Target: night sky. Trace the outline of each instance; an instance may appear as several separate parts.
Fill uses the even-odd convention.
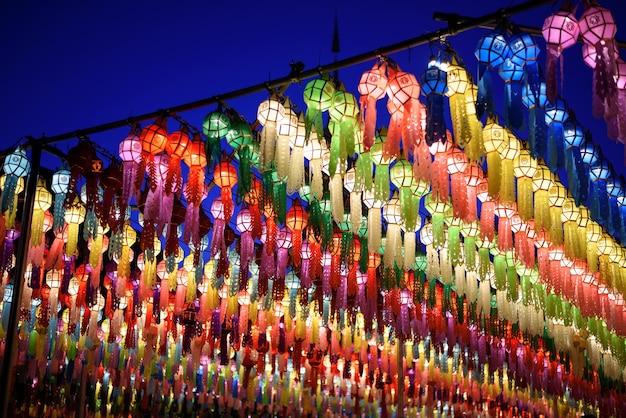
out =
[[[0,7],[0,53],[3,58],[0,68],[0,112],[3,130],[0,134],[0,148],[9,148],[27,136],[51,136],[178,105],[288,75],[291,61],[300,61],[309,69],[421,35],[443,27],[444,23],[433,20],[433,13],[437,11],[477,17],[521,1],[382,2],[352,0],[307,2],[211,1],[51,1],[5,0]],[[591,70],[583,64],[579,44],[565,51],[563,96],[613,164],[615,173],[625,173],[622,146],[607,139],[604,122],[591,117]],[[473,29],[448,39],[464,60],[470,73],[476,74],[477,64],[473,54],[477,41],[487,33],[487,29]],[[391,56],[403,70],[419,76],[425,69],[433,50],[426,44]],[[265,92],[230,101],[228,105],[253,122],[257,105],[269,96]],[[547,16],[559,7],[548,5],[510,17],[517,24],[540,27]],[[373,60],[339,71],[339,78],[350,92],[358,96],[357,85],[360,74],[372,66]],[[128,128],[93,135],[89,137],[116,155],[119,142],[126,136]],[[626,11],[619,0],[605,1],[600,4],[612,10],[618,25],[617,39],[626,40]],[[214,106],[179,114],[197,128]],[[302,86],[291,85],[285,94],[303,110]],[[340,53],[334,54],[331,50],[335,15],[339,21]],[[56,144],[65,153],[75,144],[75,139]],[[59,168],[61,162],[54,158],[44,161],[53,169]],[[545,62],[545,41],[537,39],[543,51],[539,62]]]

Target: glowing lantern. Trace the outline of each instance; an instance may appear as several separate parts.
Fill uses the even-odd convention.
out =
[[[422,74],[420,78],[421,88],[421,92],[425,95],[427,100],[426,127],[425,137],[426,143],[430,146],[437,142],[446,142],[446,129],[443,106],[443,97],[447,92],[447,74],[442,67],[442,62],[431,57],[428,68]]]
[[[166,177],[165,179],[164,192],[168,194],[173,192],[174,189],[179,189],[182,184],[181,162],[186,153],[187,148],[191,140],[189,136],[187,127],[183,126],[180,130],[172,133],[168,135],[168,140],[165,147],[165,150],[169,156],[169,164]]]
[[[85,220],[86,210],[82,204],[75,202],[75,204],[67,208],[65,215],[65,220],[68,224],[67,239],[65,254],[72,257],[76,251],[78,239],[78,233],[80,224]]]
[[[614,18],[610,10],[593,3],[587,5],[579,21],[580,32],[584,43],[594,47],[596,51],[596,58],[593,70],[593,114],[596,118],[612,116],[616,110],[614,106],[616,97],[615,80],[615,66],[614,37],[617,30]]]
[[[445,243],[445,225],[444,223],[445,215],[450,208],[448,202],[443,202],[436,200],[430,193],[425,196],[425,209],[431,214],[431,218],[433,246],[435,249],[439,249],[443,247]]]
[[[521,149],[519,153],[513,162],[513,172],[517,180],[517,204],[518,212],[522,220],[527,221],[532,218],[533,208],[533,178],[537,170],[537,161],[531,155],[529,150],[525,149]]]
[[[31,227],[31,245],[34,247],[41,245],[44,232],[44,221],[45,213],[50,207],[52,203],[52,196],[45,186],[45,181],[40,178],[35,193],[35,199]]]
[[[372,68],[361,75],[360,81],[358,86],[358,90],[361,95],[360,102],[360,111],[361,117],[364,122],[363,142],[364,150],[368,152],[374,143],[377,111],[376,106],[376,101],[382,98],[385,94],[388,81],[386,74],[386,62],[376,62]]]
[[[9,213],[8,219],[15,219],[16,209],[15,202],[16,192],[18,185],[19,179],[28,175],[30,171],[30,163],[25,152],[21,147],[17,147],[15,151],[7,156],[4,161],[3,170],[6,175],[2,191],[1,209],[3,213],[8,211]],[[9,228],[13,226],[13,222],[7,222],[7,227]]]
[[[55,232],[57,232],[63,229],[65,222],[64,216],[65,210],[65,195],[68,189],[70,178],[70,171],[66,169],[61,169],[53,174],[52,178],[51,189],[54,194],[54,208],[53,212],[54,218],[53,228]]]
[[[486,113],[489,118],[494,117],[494,108],[491,76],[488,70],[490,68],[497,71],[507,58],[511,57],[511,51],[507,41],[502,33],[498,31],[493,31],[480,39],[475,51],[475,55],[479,63],[478,72],[478,88],[477,107],[476,112],[479,119]]]
[[[316,138],[309,137],[309,139],[305,146],[304,155],[309,162],[309,182],[311,194],[314,199],[321,199],[323,196],[323,177],[322,173],[323,159],[324,155],[328,152],[327,149],[325,140],[319,140]]]
[[[501,155],[506,149],[509,143],[509,139],[508,134],[504,128],[496,123],[495,120],[490,120],[483,129],[483,137],[485,149],[487,153],[488,190],[489,196],[496,199],[500,193],[502,174],[502,159]]]
[[[505,107],[505,119],[509,115],[508,119],[511,123],[513,128],[518,129],[523,121],[523,115],[521,112],[522,97],[522,83],[517,78],[519,75],[518,67],[522,67],[527,81],[526,83],[530,90],[537,96],[540,88],[540,82],[537,61],[540,50],[533,38],[530,34],[522,32],[513,35],[509,40],[509,44],[511,51],[511,63],[517,68],[508,68],[512,71],[507,78],[511,81],[507,85],[506,102],[511,104]]]
[[[372,160],[376,166],[374,181],[374,191],[376,199],[385,202],[389,199],[390,191],[390,179],[389,175],[390,166],[394,161],[396,157],[394,156],[387,156],[384,150],[385,144],[388,139],[388,132],[383,128],[379,133],[373,146],[370,152]]]
[[[234,209],[234,205],[232,195],[232,189],[237,183],[237,173],[235,168],[231,163],[224,159],[216,167],[214,174],[214,182],[221,190],[221,200],[224,207],[224,218],[226,222],[229,222]]]
[[[189,242],[190,238],[195,248],[199,248],[200,243],[199,228],[198,226],[200,217],[199,213],[202,201],[206,197],[205,170],[207,163],[204,151],[204,145],[199,137],[194,137],[188,144],[184,152],[183,160],[189,168],[189,174],[185,189],[185,197],[187,201],[187,209],[185,219],[185,227],[183,233],[183,240]],[[214,180],[217,185],[222,187],[220,172],[221,162],[216,169],[214,176]],[[232,213],[232,203],[229,211],[227,221],[229,221]],[[228,187],[229,196],[232,202],[232,198]]]
[[[542,31],[543,36],[547,44],[546,69],[546,92],[548,101],[553,102],[557,96],[557,63],[563,50],[573,45],[577,42],[578,36],[580,31],[578,22],[572,11],[566,9],[567,2],[562,9],[551,15],[546,18],[543,24]]]
[[[352,157],[355,152],[355,138],[358,121],[359,111],[359,107],[356,98],[339,87],[333,96],[333,104],[329,111],[330,124],[333,124],[330,153],[329,172],[332,177],[339,171],[345,172],[345,165],[347,157]]]
[[[278,122],[276,146],[274,151],[275,155],[274,161],[276,170],[279,180],[286,182],[288,180],[290,159],[290,148],[296,137],[298,126],[298,118],[295,112],[291,109],[291,105],[288,98],[286,98],[283,107],[283,118]]]
[[[141,162],[138,171],[140,173],[136,178],[136,189],[139,189],[143,179],[143,171],[147,170],[150,182],[151,188],[155,188],[158,182],[154,160],[154,157],[158,154],[165,151],[165,147],[168,140],[166,116],[159,116],[155,122],[143,128],[140,134],[139,138],[142,148],[142,153]]]
[[[456,55],[453,55],[447,66],[446,72],[447,76],[447,90],[445,94],[449,97],[449,102],[450,114],[452,122],[453,130],[455,134],[455,143],[461,147],[465,140],[471,138],[471,134],[468,111],[465,102],[465,95],[469,85],[469,81],[467,72],[463,66],[459,65]]]
[[[397,161],[391,168],[391,182],[399,189],[399,203],[401,208],[400,213],[402,224],[406,225],[408,231],[415,231],[416,223],[418,218],[419,206],[419,198],[413,192],[412,187],[414,183],[413,171],[413,167],[406,159],[402,158]]]
[[[278,125],[282,122],[285,115],[285,108],[277,98],[273,97],[264,101],[258,106],[257,113],[257,119],[263,127],[261,135],[261,168],[266,170],[271,168],[274,161],[275,155]]]
[[[293,247],[292,250],[292,256],[294,265],[298,266],[300,265],[300,261],[302,245],[302,231],[306,228],[308,221],[308,214],[302,207],[298,199],[296,200],[290,209],[287,211],[286,226],[291,232],[291,239]]]
[[[231,122],[228,116],[220,108],[207,114],[203,120],[202,129],[206,137],[205,149],[205,153],[208,165],[213,166],[219,159],[221,152],[220,140],[226,136],[230,129]]]
[[[303,92],[305,104],[307,105],[307,109],[305,115],[306,137],[308,138],[314,126],[318,138],[321,142],[323,135],[323,127],[322,112],[329,110],[332,106],[335,89],[335,85],[330,79],[323,77],[324,78],[314,79],[307,83]]]
[[[406,268],[409,266],[404,266],[404,262],[402,250],[401,224],[403,223],[401,213],[402,211],[399,199],[394,195],[383,208],[383,214],[384,218],[387,222],[387,228],[385,246],[385,250],[383,254],[383,262],[386,267],[394,269],[394,263],[400,267]]]

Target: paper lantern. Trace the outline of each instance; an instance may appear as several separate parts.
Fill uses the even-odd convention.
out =
[[[80,224],[85,220],[86,210],[82,204],[75,202],[75,204],[67,208],[65,214],[65,221],[68,225],[67,240],[65,251],[65,255],[72,256],[75,254],[77,248],[78,234]]]
[[[494,198],[498,197],[500,193],[500,188],[502,177],[502,161],[501,154],[507,147],[509,142],[509,138],[508,134],[502,126],[492,120],[487,123],[483,129],[483,136],[484,146],[487,153],[488,190],[489,195]]]
[[[168,135],[168,140],[165,147],[165,150],[169,156],[169,164],[165,180],[164,189],[164,193],[172,193],[174,189],[179,189],[182,184],[182,180],[181,163],[187,151],[187,148],[191,140],[188,133],[188,129],[184,126],[178,131],[173,132]]]
[[[261,134],[261,169],[268,169],[272,167],[274,163],[277,137],[277,132],[278,126],[284,118],[285,112],[285,108],[277,98],[273,97],[264,101],[258,106],[257,113],[257,119],[263,127]]]
[[[480,39],[474,53],[479,63],[478,72],[478,88],[477,107],[476,111],[479,119],[486,113],[489,118],[495,116],[491,76],[488,69],[498,70],[505,60],[511,56],[511,51],[507,41],[500,31],[493,31]]]
[[[287,211],[286,226],[291,231],[292,243],[293,245],[292,256],[295,267],[300,265],[300,260],[302,241],[302,232],[306,227],[308,223],[308,214],[302,207],[298,199],[292,205],[292,207]]]
[[[369,151],[374,142],[375,136],[377,110],[376,105],[377,100],[381,99],[385,94],[388,81],[386,74],[386,62],[376,62],[372,68],[362,74],[358,86],[358,90],[361,95],[360,100],[360,113],[362,121],[364,122],[363,141],[364,151]]]
[[[319,140],[315,137],[309,139],[305,146],[304,155],[309,162],[309,183],[312,196],[316,199],[321,199],[323,196],[323,177],[322,172],[323,162],[323,158],[328,152],[325,140]]]
[[[207,163],[204,151],[204,144],[197,135],[191,140],[190,140],[185,148],[182,159],[189,168],[189,172],[187,181],[184,192],[187,203],[187,207],[185,219],[185,226],[183,232],[183,240],[188,243],[190,239],[196,249],[200,244],[199,225],[200,216],[199,212],[202,201],[206,196],[205,170]],[[214,175],[214,180],[216,184],[220,185],[219,176],[219,169],[216,168]],[[233,210],[229,206],[231,212],[227,215],[229,220]],[[232,202],[232,196],[230,201]]]
[[[52,194],[47,189],[45,185],[45,180],[40,179],[35,192],[35,198],[31,223],[31,245],[34,247],[41,245],[44,232],[44,222],[45,212],[49,209],[52,204]]]
[[[122,194],[120,201],[120,210],[125,213],[125,208],[129,205],[131,197],[138,201],[140,187],[137,187],[136,177],[138,174],[139,165],[142,159],[142,144],[138,135],[133,131],[120,142],[119,149],[119,156],[122,162],[123,177]],[[143,173],[139,173],[139,174],[143,182]]]
[[[346,159],[353,156],[355,152],[355,136],[358,122],[359,108],[356,98],[352,94],[345,92],[342,88],[338,88],[333,96],[333,104],[329,111],[330,125],[332,125],[331,134],[332,134],[330,151],[329,172],[332,177],[339,171],[344,174]]]
[[[531,155],[529,150],[525,149],[521,149],[519,153],[513,162],[513,170],[514,174],[517,179],[517,206],[519,214],[523,221],[527,221],[531,219],[533,211],[533,180],[534,176],[537,171],[537,161]]]
[[[139,136],[142,148],[141,162],[138,169],[142,173],[138,173],[135,182],[136,189],[139,189],[143,180],[143,171],[147,170],[148,175],[151,187],[156,187],[155,185],[158,181],[156,167],[154,161],[154,156],[164,151],[168,139],[167,126],[167,122],[165,116],[160,116],[155,122],[143,128]]]
[[[54,219],[53,228],[55,232],[62,230],[65,222],[64,218],[65,210],[65,195],[68,189],[70,178],[70,171],[66,169],[60,169],[52,175],[51,189],[54,194],[54,207],[53,211]]]
[[[404,266],[402,238],[401,234],[402,214],[401,216],[402,209],[398,198],[395,194],[385,205],[383,209],[383,214],[384,218],[387,222],[387,226],[385,246],[385,250],[383,254],[383,263],[388,268],[394,268],[394,263],[400,267]]]
[[[230,129],[231,121],[229,117],[222,110],[220,106],[219,108],[208,113],[203,120],[202,129],[203,132],[206,137],[205,150],[208,165],[213,166],[219,160],[221,152],[220,140],[226,137]]]
[[[336,89],[333,81],[326,77],[312,80],[307,83],[303,92],[305,104],[307,105],[307,109],[305,115],[306,137],[308,138],[314,126],[319,141],[323,136],[323,127],[322,112],[329,110],[332,106],[333,97]]]
[[[565,4],[562,9],[547,17],[544,21],[542,29],[542,34],[547,44],[546,69],[546,92],[548,101],[553,102],[557,96],[557,63],[563,50],[575,44],[577,41],[580,31],[579,24],[572,11],[568,10]]]
[[[287,182],[287,193],[291,195],[299,190],[305,183],[305,172],[304,167],[305,149],[307,142],[305,122],[304,117],[302,113],[297,117],[294,112],[290,119],[296,118],[295,134],[289,136],[290,145],[292,149],[288,164],[289,165],[288,172],[289,172]],[[291,133],[292,128],[290,123],[290,132]],[[281,129],[283,129],[281,124]]]

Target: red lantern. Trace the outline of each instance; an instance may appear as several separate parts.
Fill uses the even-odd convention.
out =
[[[175,189],[179,188],[182,182],[181,167],[181,161],[185,155],[190,139],[185,126],[179,130],[169,135],[165,150],[170,157],[169,166],[165,182],[165,187],[164,191],[167,193],[172,193],[174,188]]]
[[[294,265],[299,266],[301,258],[302,232],[307,225],[308,221],[308,214],[302,207],[298,199],[296,200],[292,206],[287,212],[286,221],[286,226],[291,230],[292,238],[292,246],[293,244],[292,255]]]
[[[142,130],[139,137],[142,148],[142,157],[140,165],[138,169],[138,174],[136,178],[136,188],[139,189],[143,180],[143,171],[147,169],[152,188],[156,187],[156,170],[154,164],[154,156],[164,151],[168,139],[166,121],[165,116],[160,116],[154,123],[147,126]]]
[[[224,207],[224,215],[226,222],[229,222],[233,212],[234,206],[232,195],[232,188],[237,184],[237,172],[235,167],[224,158],[216,167],[214,175],[214,182],[221,190],[221,197]]]
[[[420,87],[414,75],[401,71],[399,67],[389,66],[389,81],[387,85],[387,93],[389,97],[387,107],[391,115],[391,118],[384,148],[384,154],[387,158],[399,156],[399,150],[400,138],[402,135],[406,150],[412,150],[418,143],[422,135],[421,116],[422,110],[419,101],[420,91]]]

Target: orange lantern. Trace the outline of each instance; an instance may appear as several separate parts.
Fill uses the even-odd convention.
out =
[[[286,226],[291,231],[292,243],[292,256],[294,265],[299,266],[301,260],[302,238],[302,232],[307,225],[308,221],[308,214],[302,207],[299,200],[295,200],[291,208],[287,211],[286,222]]]

